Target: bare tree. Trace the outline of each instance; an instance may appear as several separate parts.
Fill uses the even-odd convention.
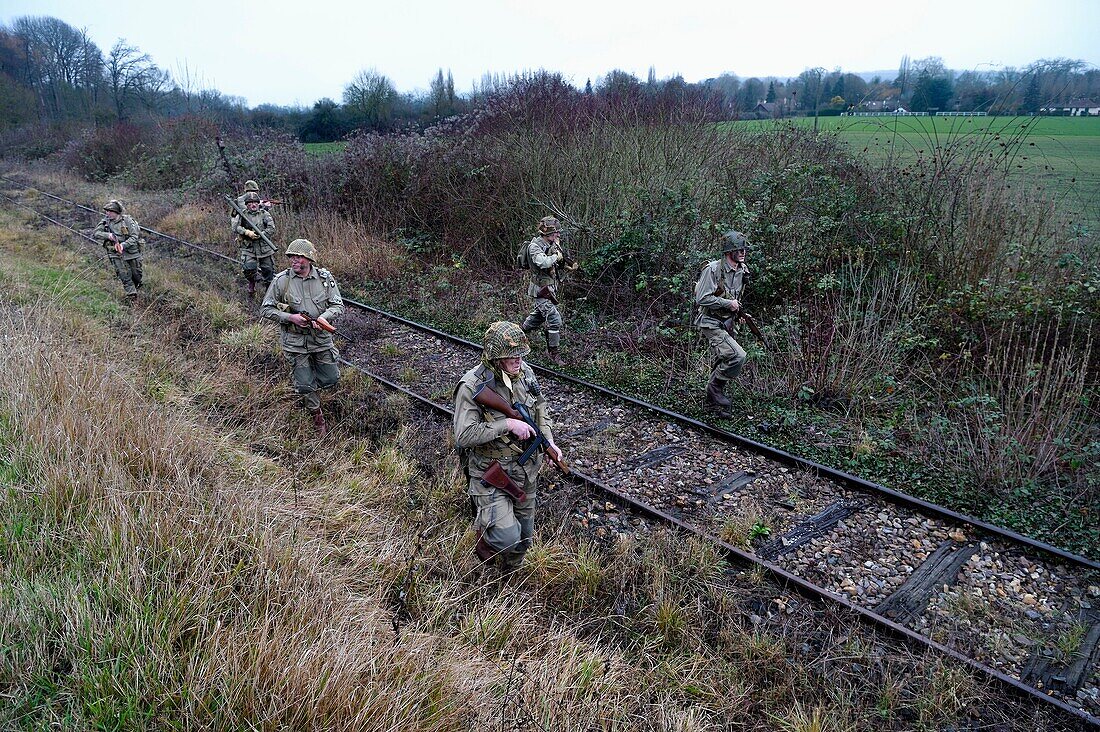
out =
[[[157,97],[170,85],[170,78],[168,74],[157,67],[148,55],[140,52],[136,47],[128,45],[124,39],[120,39],[113,47],[106,61],[107,78],[112,99],[118,119],[123,121],[129,118],[130,110],[135,103],[139,103],[148,108],[154,108]]]
[[[24,75],[28,84],[35,91],[47,116],[54,117],[77,115],[90,112],[95,100],[95,91],[101,77],[102,53],[89,38],[86,31],[78,30],[56,18],[45,16],[24,16],[13,21],[12,32],[23,42],[26,66]]]

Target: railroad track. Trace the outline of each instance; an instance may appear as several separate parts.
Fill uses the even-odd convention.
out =
[[[781,586],[812,600],[839,605],[872,626],[956,660],[1022,694],[1044,701],[1078,720],[1100,727],[1100,563],[595,385],[536,365],[549,394],[554,421],[574,427],[555,431],[575,470],[575,479],[601,496],[574,518],[599,540],[637,531],[636,515],[706,538],[737,562],[759,567]],[[452,386],[475,359],[480,346],[346,297],[347,312],[340,327],[356,339],[345,346],[343,362],[443,415],[448,415]],[[148,229],[159,240],[236,263],[235,259],[208,247]],[[99,211],[39,190],[35,192],[55,204],[98,216]],[[52,223],[81,233],[59,218],[36,212]],[[5,195],[6,200],[33,210],[24,202]]]

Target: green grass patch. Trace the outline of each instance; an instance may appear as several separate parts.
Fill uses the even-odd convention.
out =
[[[1075,218],[1074,222],[1093,231],[1100,229],[1100,118],[1048,117],[820,117],[818,121],[818,130],[834,133],[853,151],[881,164],[895,164],[900,168],[907,162],[949,147],[962,154],[980,149],[982,154],[1004,155],[1003,164],[1013,180],[1053,199],[1061,210]],[[733,130],[739,126],[764,131],[791,124],[805,128],[813,128],[814,118],[795,118],[775,121],[751,121],[731,123]]]
[[[306,152],[311,155],[320,156],[342,152],[346,146],[346,142],[340,141],[335,142],[313,143],[303,143]]]

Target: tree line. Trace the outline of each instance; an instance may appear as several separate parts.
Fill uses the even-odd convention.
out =
[[[441,69],[429,80],[427,89],[403,94],[385,74],[373,67],[358,72],[346,85],[339,101],[324,97],[308,108],[262,104],[249,109],[243,98],[226,95],[205,85],[201,76],[186,66],[169,71],[157,66],[147,53],[121,38],[105,53],[91,40],[86,32],[50,16],[25,16],[0,29],[0,130],[32,123],[67,123],[91,127],[146,118],[198,115],[218,122],[276,128],[293,134],[305,143],[338,140],[360,131],[381,132],[426,127],[446,118],[480,109],[491,95],[511,85],[516,76],[485,74],[466,94],[457,93],[452,74]],[[981,111],[993,114],[1034,114],[1046,106],[1100,96],[1100,71],[1077,59],[1039,60],[1021,69],[1010,67],[987,71],[951,71],[938,56],[911,61],[906,55],[893,78],[867,78],[841,69],[808,68],[795,78],[742,78],[730,72],[692,84],[678,75],[659,80],[651,67],[645,81],[624,70],[613,70],[576,90],[605,102],[650,107],[695,106],[716,120],[805,115],[827,115],[860,110]]]

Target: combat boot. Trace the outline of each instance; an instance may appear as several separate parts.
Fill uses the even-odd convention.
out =
[[[724,393],[725,382],[712,375],[712,376],[706,388],[706,400],[707,404],[716,410],[722,416],[730,416],[732,403]]]
[[[317,410],[311,412],[315,428],[319,436],[322,437],[326,436],[327,432],[327,425],[322,411],[319,407]]]
[[[549,361],[559,367],[566,365],[560,354],[559,349],[555,347],[548,348],[547,355]]]
[[[484,536],[483,530],[479,530],[477,536],[477,541],[474,547],[474,552],[478,559],[483,563],[491,563],[498,554],[497,550],[490,545]]]
[[[253,280],[248,280],[247,290],[249,299],[254,298],[256,291],[256,282]]]

